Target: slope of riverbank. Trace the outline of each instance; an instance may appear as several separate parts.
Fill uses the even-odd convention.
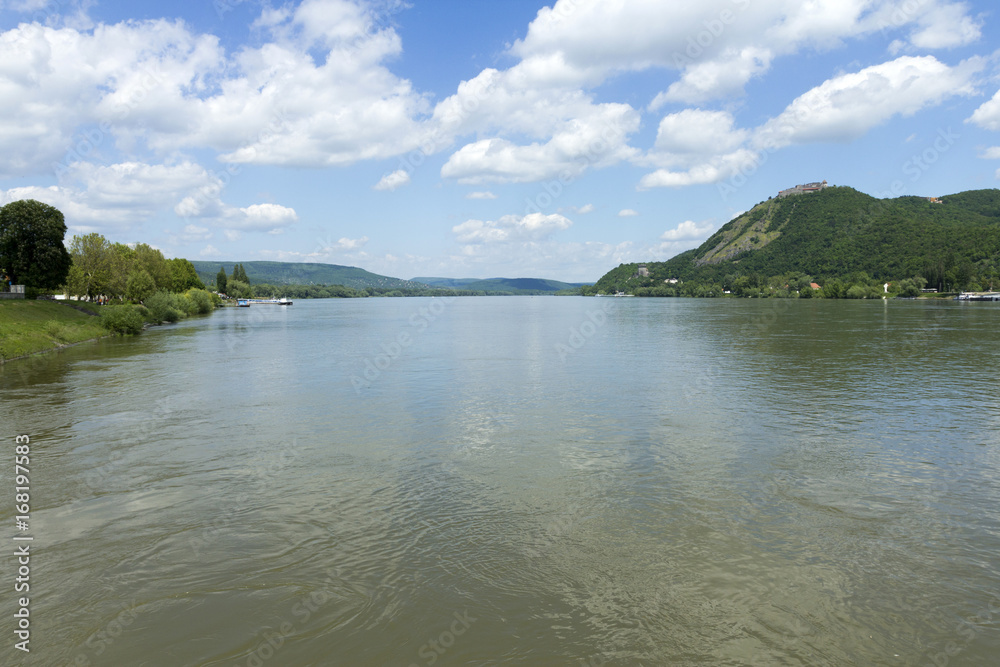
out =
[[[83,304],[74,309],[66,304],[53,301],[1,300],[0,305],[0,363],[16,358],[106,336],[109,332],[102,325],[95,311],[89,315],[86,311],[99,307]]]

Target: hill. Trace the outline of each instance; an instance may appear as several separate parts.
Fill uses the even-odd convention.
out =
[[[820,281],[881,282],[919,277],[938,289],[971,289],[997,280],[1000,263],[1000,189],[976,190],[940,197],[938,201],[912,196],[880,200],[843,185],[816,192],[763,201],[726,224],[700,246],[664,262],[647,263],[643,272],[638,264],[621,265],[601,278],[588,292],[666,292],[669,279],[729,289],[742,279],[757,287],[787,285],[789,281],[806,276]]]
[[[455,279],[451,278],[427,277],[416,277],[411,281],[436,287],[489,292],[506,292],[514,294],[542,294],[553,293],[566,290],[574,290],[584,286],[589,283],[567,283],[555,280],[528,278]]]
[[[356,267],[317,263],[305,263],[262,261],[241,262],[252,284],[291,285],[339,285],[359,289],[369,288],[400,289],[420,289],[426,286],[415,282],[375,274]],[[198,276],[207,284],[213,284],[221,265],[230,276],[236,261],[192,261]]]

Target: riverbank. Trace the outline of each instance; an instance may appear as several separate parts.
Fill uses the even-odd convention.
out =
[[[109,335],[97,315],[100,306],[85,304],[70,306],[64,303],[49,301],[5,300],[0,302],[0,363],[42,352],[46,352]]]

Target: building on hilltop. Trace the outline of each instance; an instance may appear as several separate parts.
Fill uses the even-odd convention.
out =
[[[827,180],[822,181],[796,185],[795,187],[779,191],[777,197],[782,198],[790,195],[803,194],[818,191],[827,188]]]

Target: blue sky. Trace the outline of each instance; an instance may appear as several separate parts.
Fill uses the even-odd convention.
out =
[[[71,235],[96,231],[113,241],[150,243],[168,255],[192,259],[309,261],[351,265],[394,277],[535,277],[591,282],[622,262],[663,260],[699,244],[728,220],[781,189],[812,180],[851,186],[873,195],[938,195],[996,186],[1000,172],[1000,18],[990,3],[941,0],[705,0],[695,3],[631,0],[487,1],[311,0],[283,3],[236,0],[161,3],[88,0],[0,0],[0,203],[29,197],[55,205],[64,213]]]

